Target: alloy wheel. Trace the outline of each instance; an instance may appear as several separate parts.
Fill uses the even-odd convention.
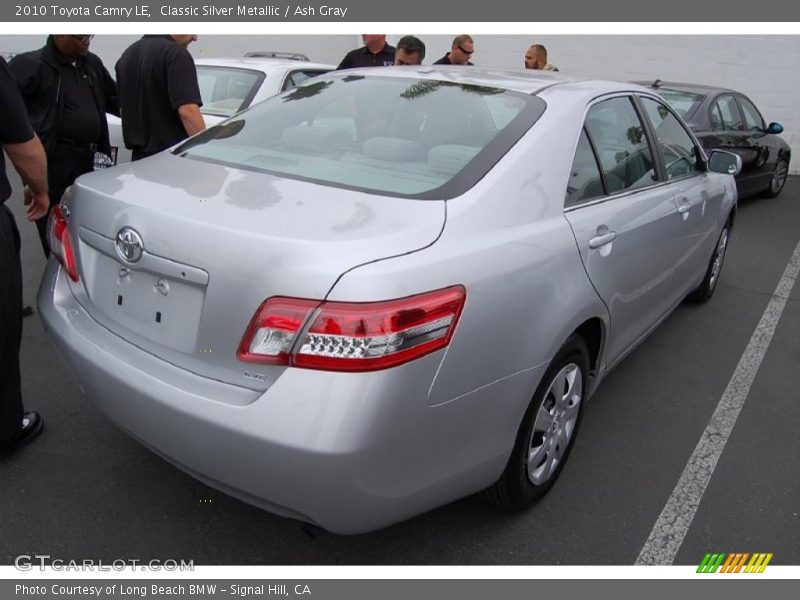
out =
[[[551,477],[562,460],[575,430],[583,396],[583,376],[578,364],[570,363],[563,367],[553,379],[540,405],[528,444],[527,472],[528,478],[534,485],[541,485]]]
[[[781,160],[776,166],[773,174],[770,186],[770,190],[773,195],[777,195],[782,189],[786,182],[788,174],[788,166],[785,160]]]

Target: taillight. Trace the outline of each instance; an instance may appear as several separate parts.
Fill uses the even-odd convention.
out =
[[[465,301],[466,293],[462,285],[396,300],[368,303],[325,302],[288,298],[270,298],[259,308],[246,331],[239,348],[238,357],[243,361],[290,365],[305,368],[342,371],[371,371],[399,365],[445,347],[449,344]]]
[[[259,307],[244,334],[237,353],[238,358],[244,361],[271,364],[289,364],[289,353],[299,332],[312,310],[318,306],[321,302],[294,298],[274,297],[267,300]]]
[[[51,212],[49,219],[48,238],[51,251],[71,279],[75,282],[79,280],[73,247],[68,227],[68,222],[60,206],[58,204]]]

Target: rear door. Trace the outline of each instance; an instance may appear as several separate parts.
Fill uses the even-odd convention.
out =
[[[666,182],[642,118],[632,96],[622,95],[595,102],[589,109],[580,138],[566,195],[565,215],[571,226],[588,276],[609,310],[611,319],[607,345],[607,358],[610,365],[650,330],[684,295],[675,266],[685,249],[685,223],[676,206],[674,187]]]

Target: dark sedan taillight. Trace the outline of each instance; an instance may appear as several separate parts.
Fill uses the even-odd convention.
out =
[[[280,364],[313,369],[341,371],[368,371],[382,369],[405,363],[445,347],[449,344],[465,302],[466,293],[462,285],[395,300],[369,303],[330,302],[280,297],[270,298],[257,310],[241,342],[237,355],[243,361],[270,364]]]

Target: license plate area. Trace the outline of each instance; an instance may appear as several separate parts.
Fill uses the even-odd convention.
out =
[[[113,167],[117,164],[118,156],[118,147],[114,146],[110,146],[110,154],[107,154],[99,152],[95,152],[94,157],[94,170]]]
[[[167,267],[161,271],[138,269],[110,256],[81,239],[81,272],[87,294],[92,303],[104,316],[135,334],[165,347],[188,354],[196,352],[197,340],[206,288],[186,271],[193,268],[169,261]]]

